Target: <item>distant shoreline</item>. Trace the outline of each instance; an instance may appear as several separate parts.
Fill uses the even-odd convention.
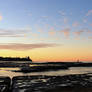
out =
[[[0,57],[0,61],[31,61],[32,63],[32,58],[31,60],[29,56],[24,58],[16,57]]]

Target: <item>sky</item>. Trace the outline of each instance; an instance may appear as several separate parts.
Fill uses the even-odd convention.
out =
[[[0,0],[0,56],[9,57],[7,56],[16,57],[23,57],[30,56],[31,59],[35,62],[47,62],[56,61],[54,62],[63,61],[75,61],[78,59],[81,61],[92,61],[92,0]]]

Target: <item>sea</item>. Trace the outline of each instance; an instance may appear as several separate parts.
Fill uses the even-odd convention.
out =
[[[92,67],[71,67],[68,69],[64,70],[60,70],[54,71],[55,70],[50,71],[38,72],[22,73],[23,72],[14,72],[14,70],[20,70],[20,68],[16,67],[12,68],[8,67],[9,68],[6,67],[2,67],[4,68],[0,68],[0,76],[9,76],[11,78],[15,76],[22,76],[35,75],[42,75],[55,76],[61,76],[73,74],[79,74],[92,73]],[[32,65],[31,63],[30,68]]]

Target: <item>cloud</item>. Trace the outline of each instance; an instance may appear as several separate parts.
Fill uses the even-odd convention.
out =
[[[92,36],[89,36],[88,39],[92,39]]]
[[[29,13],[28,16],[32,16],[32,13]]]
[[[0,49],[14,50],[29,50],[39,48],[45,48],[58,46],[58,44],[52,43],[42,43],[30,44],[26,44],[20,43],[22,44],[16,43],[11,43],[7,44],[0,44]]]
[[[3,19],[1,15],[0,16],[0,21]]]
[[[85,29],[81,29],[81,30],[74,32],[73,32],[75,36],[76,41],[77,40],[80,40],[81,36],[86,32],[88,31]],[[82,38],[83,41],[85,38]]]
[[[15,29],[17,30],[13,29],[8,29],[10,30],[6,29],[0,29],[0,37],[23,37],[30,32],[29,29]]]
[[[47,32],[52,36],[55,35],[56,32],[52,31],[51,32]]]
[[[32,12],[29,10],[24,10],[24,11],[28,16],[32,16]]]
[[[68,19],[66,18],[64,18],[64,23],[65,25],[68,21]]]
[[[92,26],[92,24],[89,25]]]
[[[56,29],[55,31],[54,27],[51,27],[49,30],[48,34],[52,36],[56,34]]]
[[[63,32],[66,38],[68,38],[70,34],[70,28],[66,28],[66,29],[59,31],[62,32]]]
[[[85,15],[88,16],[92,15],[92,10],[88,10],[87,14]]]
[[[83,23],[87,23],[87,19],[83,19]]]
[[[75,35],[80,36],[83,32],[84,34],[85,30],[80,30],[76,32],[74,32]]]
[[[67,14],[63,11],[58,11],[59,14],[63,16],[65,16]]]
[[[42,18],[48,19],[50,17],[46,16],[42,16]]]
[[[74,27],[78,27],[80,24],[77,22],[75,22],[71,25]]]
[[[77,31],[73,33],[77,36],[75,37],[78,38],[83,35],[85,34],[87,38],[89,34],[92,34],[92,31],[90,29],[86,28],[85,28],[83,29],[82,29],[78,31]]]
[[[92,31],[88,29],[87,28],[87,32],[90,34],[92,34]]]
[[[42,28],[38,28],[37,31],[41,33],[45,32],[44,31]]]

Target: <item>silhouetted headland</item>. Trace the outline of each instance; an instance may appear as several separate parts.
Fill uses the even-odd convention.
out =
[[[21,67],[26,66],[24,67],[30,66],[28,65],[32,63],[32,58],[31,60],[29,56],[24,58],[16,57],[0,57],[0,67]]]
[[[31,61],[32,63],[32,61],[29,56],[24,58],[16,57],[0,57],[0,61]]]

